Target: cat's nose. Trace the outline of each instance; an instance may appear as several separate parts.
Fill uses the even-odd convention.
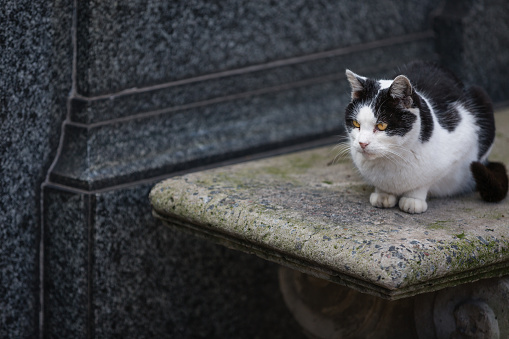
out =
[[[370,144],[368,143],[359,142],[359,144],[363,150],[364,149]]]

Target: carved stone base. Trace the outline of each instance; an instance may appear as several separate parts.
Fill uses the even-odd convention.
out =
[[[288,308],[310,338],[417,338],[421,339],[498,338],[509,338],[509,277],[489,279],[414,297],[390,301],[373,296],[283,267],[281,267],[279,273],[280,287]]]
[[[281,266],[279,273],[279,280],[281,290],[288,308],[310,338],[416,338],[416,333],[413,318],[414,302],[413,298],[394,301],[389,301],[367,294],[324,280],[313,277]]]
[[[415,304],[415,321],[420,338],[448,338],[452,339],[481,338],[509,338],[509,276],[488,279],[435,292],[417,296]]]

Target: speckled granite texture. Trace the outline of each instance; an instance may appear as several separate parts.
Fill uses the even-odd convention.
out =
[[[386,38],[429,30],[429,13],[439,5],[439,0],[402,3],[396,4],[388,0],[372,2],[368,5],[354,2],[322,1],[318,4],[312,1],[300,0],[286,0],[274,2],[262,2],[227,0],[219,4],[196,0],[181,2],[139,1],[120,2],[92,0],[78,2],[78,37],[80,41],[78,56],[78,92],[87,96],[116,92],[127,88],[145,86],[268,62]]]
[[[89,189],[96,189],[155,176],[191,167],[197,164],[202,165],[259,149],[310,137],[333,135],[338,133],[341,122],[337,119],[340,102],[336,92],[338,87],[333,84],[317,85],[295,90],[215,104],[165,115],[160,115],[92,128],[68,126],[66,130],[68,141],[64,146],[61,159],[51,174],[52,181]]]
[[[0,178],[0,337],[116,337],[298,337],[299,332],[277,293],[276,266],[251,256],[242,255],[163,227],[151,218],[147,197],[152,178],[235,158],[338,133],[348,89],[341,72],[347,66],[365,74],[380,75],[402,63],[416,58],[437,59],[430,17],[441,1],[435,0],[407,3],[383,1],[357,3],[330,1],[230,1],[217,5],[204,1],[114,1],[84,0],[43,2],[0,0],[1,51]],[[490,45],[505,40],[502,18],[497,25],[490,25]],[[495,75],[498,65],[507,65],[503,52],[485,63]],[[43,297],[39,285],[40,273],[44,278]],[[61,130],[64,136],[60,153],[58,146]],[[39,258],[41,239],[44,257]]]
[[[71,120],[78,123],[98,124],[112,119],[123,118],[144,113],[169,113],[176,110],[195,107],[228,100],[232,96],[238,95],[243,98],[264,93],[284,90],[293,87],[302,87],[310,84],[344,78],[344,70],[337,65],[344,65],[363,72],[381,71],[395,68],[404,60],[411,60],[417,58],[430,58],[433,54],[432,32],[426,31],[398,37],[394,40],[390,37],[376,43],[376,48],[370,43],[345,47],[307,55],[301,55],[291,58],[273,61],[266,64],[246,66],[242,68],[219,72],[142,88],[131,88],[112,94],[89,98],[77,97],[72,100]]]
[[[0,1],[0,7],[0,190],[0,338],[34,338],[38,332],[39,314],[39,272],[40,186],[57,149],[61,122],[65,113],[66,101],[71,85],[71,71],[70,34],[72,7],[69,2],[25,1]]]
[[[44,320],[45,332],[68,338],[82,338],[87,336],[89,324],[87,315],[88,303],[92,293],[88,287],[90,259],[89,252],[90,245],[89,231],[89,213],[92,203],[90,194],[76,194],[53,189],[45,188],[44,195],[44,218],[46,222],[44,226],[44,245],[45,249],[44,262]]]
[[[450,199],[430,199],[428,211],[421,215],[406,214],[398,209],[376,209],[369,204],[369,195],[373,189],[364,184],[348,159],[331,166],[326,165],[334,157],[330,147],[318,149],[200,172],[170,179],[155,186],[150,195],[155,215],[168,223],[208,237],[227,246],[258,254],[262,257],[375,295],[391,299],[406,297],[484,278],[509,274],[509,198],[498,204],[486,204],[475,193]],[[491,158],[509,164],[508,138],[509,111],[496,115],[500,133]]]
[[[494,101],[509,102],[509,67],[503,66],[509,63],[509,10],[509,2],[502,0],[470,1],[457,1],[449,0],[444,3],[443,9],[438,14],[434,21],[434,29],[436,33],[436,41],[437,51],[441,56],[441,62],[467,83],[479,85],[484,88]]]
[[[278,286],[276,265],[251,256],[234,252],[188,235],[170,230],[152,218],[147,196],[152,184],[97,194],[75,194],[49,188],[45,194],[47,208],[45,272],[45,333],[49,336],[76,338],[156,338],[189,338],[193,337],[214,338],[288,338],[302,338],[299,327],[285,307]]]

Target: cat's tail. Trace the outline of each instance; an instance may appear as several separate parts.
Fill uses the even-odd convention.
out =
[[[508,185],[509,181],[505,165],[503,163],[495,162],[487,162],[485,165],[480,162],[472,162],[470,167],[475,181],[477,190],[480,192],[482,199],[488,202],[498,202],[504,199],[508,192]]]

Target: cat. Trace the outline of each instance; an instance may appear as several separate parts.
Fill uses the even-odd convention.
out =
[[[346,76],[351,86],[351,101],[346,108],[345,121],[350,151],[353,162],[364,179],[375,188],[369,199],[373,207],[392,208],[399,202],[399,208],[408,213],[424,213],[428,207],[426,200],[428,196],[439,197],[451,196],[473,191],[476,187],[484,201],[497,202],[504,199],[508,190],[508,178],[504,164],[487,161],[495,136],[495,126],[492,104],[487,94],[479,87],[466,88],[456,76],[438,65],[424,62],[415,62],[401,68],[400,73],[391,80],[374,80],[346,70]]]

